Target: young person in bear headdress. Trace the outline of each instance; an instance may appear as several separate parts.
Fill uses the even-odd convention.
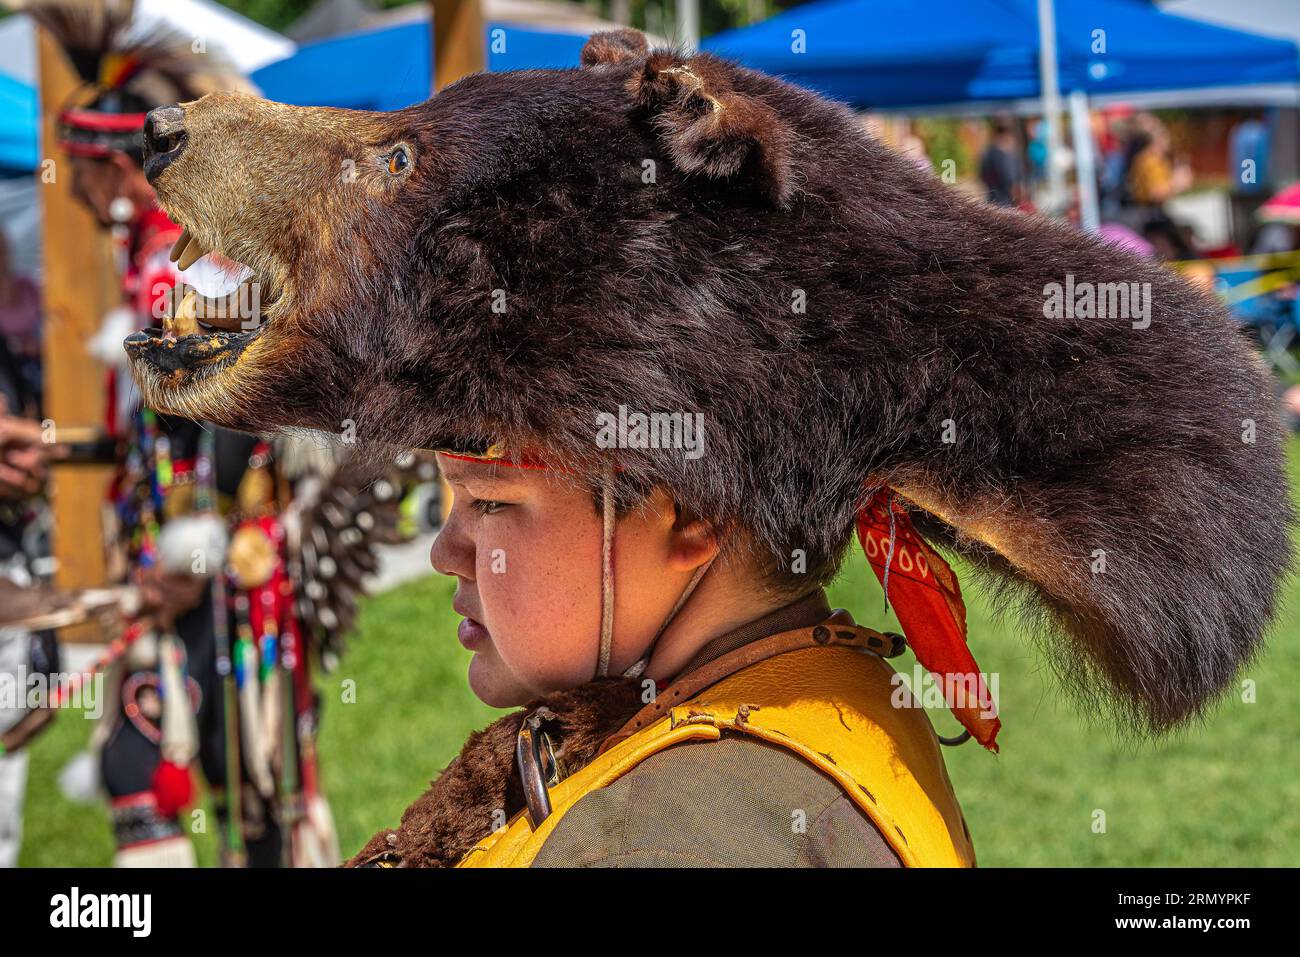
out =
[[[968,646],[958,583],[920,532],[987,572],[1053,646],[1062,677],[1119,728],[1157,733],[1202,715],[1262,645],[1290,562],[1292,521],[1274,389],[1220,303],[1161,268],[1062,224],[969,201],[872,138],[845,107],[710,55],[649,49],[643,36],[627,31],[593,36],[578,69],[471,75],[418,106],[387,113],[295,107],[228,93],[153,111],[146,124],[146,172],[164,205],[205,249],[217,249],[264,277],[275,295],[256,328],[175,339],[164,323],[125,340],[148,401],[246,430],[352,427],[367,442],[439,449],[457,499],[432,561],[456,580],[461,640],[475,652],[470,684],[487,702],[525,707],[478,733],[394,829],[375,835],[353,863],[380,865],[973,863],[973,852],[931,728],[885,662],[903,643],[829,611],[820,593],[856,533],[920,664],[937,678],[967,734],[993,749],[1000,721]]]
[[[430,557],[436,570],[458,580],[453,607],[463,618],[457,637],[472,652],[469,685],[487,704],[528,707],[472,737],[463,754],[405,814],[399,830],[378,834],[353,862],[374,865],[553,866],[894,866],[974,864],[974,852],[930,723],[883,659],[902,651],[902,638],[856,626],[846,611],[831,611],[823,588],[838,564],[780,573],[746,547],[744,529],[717,529],[657,487],[626,508],[618,500],[632,493],[612,474],[590,484],[547,469],[540,449],[509,457],[500,447],[476,451],[443,451],[438,460],[456,498]],[[696,450],[707,441],[707,422],[683,431],[678,420],[631,424],[624,440],[685,438]],[[895,598],[909,599],[898,583],[934,553],[917,553],[895,528]],[[989,737],[997,731],[991,703],[987,703]]]
[[[657,487],[632,508],[618,508],[618,479],[607,477],[600,496],[538,468],[444,452],[439,460],[457,498],[432,554],[435,569],[458,579],[454,608],[465,617],[457,636],[475,654],[468,677],[475,694],[496,706],[530,704],[516,748],[527,813],[468,852],[465,865],[638,866],[666,865],[879,866],[974,863],[973,850],[929,723],[905,691],[899,691],[885,657],[902,651],[902,638],[861,628],[843,611],[831,611],[823,588],[838,564],[779,574],[745,546],[743,529],[715,529]],[[366,849],[409,863],[429,863],[422,847],[403,847],[421,830],[419,801],[392,840],[383,834]],[[548,734],[556,731],[563,747],[555,766],[578,774],[552,770]],[[549,689],[576,687],[579,691],[549,701]],[[580,687],[593,673],[599,680],[585,696]],[[540,765],[529,750],[541,735]],[[427,798],[449,786],[439,779]]]

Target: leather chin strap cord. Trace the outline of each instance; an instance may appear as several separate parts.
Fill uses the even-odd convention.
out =
[[[614,579],[613,554],[616,513],[614,490],[614,472],[611,466],[604,473],[602,480],[602,515],[603,521],[602,542],[601,621],[599,654],[596,677],[603,677],[608,674],[611,655],[614,605]]]
[[[602,482],[602,599],[599,653],[595,678],[606,677],[609,672],[613,635],[614,584],[613,556],[616,515],[614,488],[615,472],[611,466],[604,474]],[[658,641],[694,591],[716,558],[716,555],[697,568],[640,659],[623,673],[624,677],[639,677],[645,670]]]
[[[696,569],[674,606],[658,630],[643,656],[623,673],[625,677],[640,677],[646,669],[659,639],[669,626],[677,614],[684,605],[715,560],[716,556]]]

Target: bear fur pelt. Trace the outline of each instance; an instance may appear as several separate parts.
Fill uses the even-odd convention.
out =
[[[788,576],[798,555],[818,569],[844,550],[865,494],[886,485],[910,502],[942,544],[976,559],[1045,633],[1067,637],[1058,660],[1070,688],[1108,703],[1137,730],[1159,731],[1199,714],[1260,647],[1290,561],[1292,521],[1272,379],[1219,301],[1174,274],[1064,223],[972,202],[870,136],[853,113],[808,91],[707,55],[648,49],[641,35],[624,31],[592,38],[580,69],[472,75],[408,110],[379,114],[292,107],[220,93],[155,117],[146,166],[164,206],[199,243],[250,266],[266,291],[257,329],[171,337],[150,329],[127,343],[147,403],[251,431],[309,426],[409,448],[504,440],[512,449],[541,448],[554,464],[591,477],[614,465],[634,488],[657,484]],[[598,424],[621,410],[702,415],[705,450],[600,447]]]
[[[574,689],[545,696],[472,734],[457,757],[403,814],[398,829],[378,832],[346,866],[453,867],[481,840],[525,807],[524,793],[515,757],[516,738],[526,716],[545,706],[555,715],[546,729],[555,744],[557,758],[568,775],[586,765],[596,754],[601,744],[643,708],[641,682],[627,678],[598,679]]]

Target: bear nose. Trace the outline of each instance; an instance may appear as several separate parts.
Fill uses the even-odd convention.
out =
[[[144,127],[144,171],[148,180],[152,182],[169,165],[179,157],[186,147],[188,139],[184,121],[184,110],[178,106],[166,106],[153,109],[146,117]]]

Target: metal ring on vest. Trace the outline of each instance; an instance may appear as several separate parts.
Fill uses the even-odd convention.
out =
[[[549,735],[542,729],[542,725],[556,717],[548,708],[542,707],[526,716],[517,735],[516,744],[516,762],[520,773],[530,820],[535,830],[550,815],[552,809],[549,794],[549,787],[557,782],[562,775]]]

